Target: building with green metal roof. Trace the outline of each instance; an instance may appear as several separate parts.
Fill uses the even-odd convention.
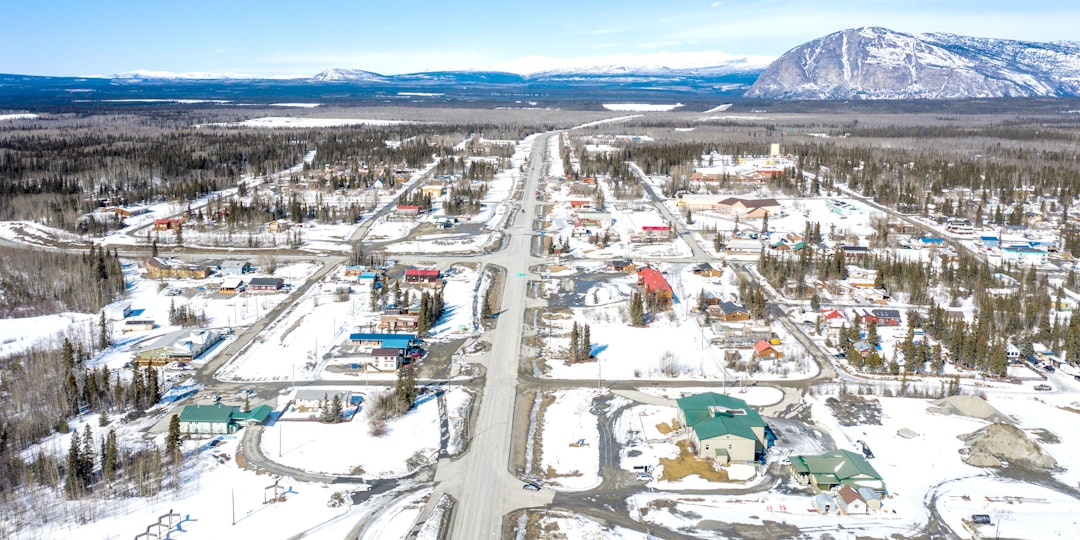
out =
[[[864,457],[858,453],[846,450],[835,450],[821,455],[794,455],[790,457],[790,466],[796,479],[804,485],[810,485],[821,491],[829,491],[842,485],[846,485],[857,491],[861,488],[868,488],[881,495],[886,492],[884,482],[880,475]]]
[[[758,412],[747,405],[744,400],[713,392],[706,392],[685,397],[677,400],[679,421],[687,429],[692,448],[699,458],[713,459],[723,464],[730,462],[753,462],[766,451],[766,424]]]
[[[233,433],[244,426],[265,422],[273,410],[269,405],[261,405],[248,412],[241,412],[238,407],[216,403],[211,405],[187,405],[181,412],[179,417],[181,433],[187,436],[220,435]]]

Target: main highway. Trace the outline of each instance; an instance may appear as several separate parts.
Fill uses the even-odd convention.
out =
[[[536,218],[536,201],[534,193],[544,169],[544,154],[549,135],[543,135],[534,142],[521,189],[521,211],[508,222],[526,225],[508,227],[506,248],[486,257],[487,263],[501,266],[506,270],[500,316],[496,326],[485,338],[492,343],[492,348],[482,360],[486,370],[485,380],[467,453],[459,458],[440,462],[436,474],[440,492],[449,494],[457,500],[450,537],[462,539],[499,538],[503,536],[503,517],[508,511],[527,506],[542,506],[550,503],[553,493],[546,489],[539,493],[522,490],[523,483],[510,473],[511,444],[524,323],[527,275],[532,261],[532,225]]]

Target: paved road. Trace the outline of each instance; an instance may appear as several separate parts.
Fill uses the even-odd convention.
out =
[[[696,241],[689,230],[685,228],[683,221],[672,215],[669,209],[655,192],[645,173],[637,164],[630,162],[629,167],[639,178],[644,190],[653,201],[654,205],[675,230],[678,236],[684,240],[690,248],[693,255],[688,259],[664,259],[671,261],[704,262],[713,261],[717,259],[708,254]]]
[[[452,495],[459,502],[455,508],[451,537],[465,539],[502,538],[504,516],[508,511],[527,506],[541,506],[551,503],[553,492],[547,489],[537,493],[522,490],[523,483],[510,474],[510,455],[518,377],[518,361],[520,357],[525,313],[526,274],[533,261],[531,254],[533,237],[530,228],[508,228],[505,249],[486,258],[487,262],[505,268],[506,283],[503,288],[502,313],[496,329],[487,333],[483,339],[492,343],[492,349],[481,359],[486,369],[485,382],[468,452],[459,459],[439,462],[436,478],[440,485],[433,501],[440,492]],[[529,162],[522,197],[519,223],[532,223],[535,219],[535,189],[543,170],[547,136],[536,139]]]

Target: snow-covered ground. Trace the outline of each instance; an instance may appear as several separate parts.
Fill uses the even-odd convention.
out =
[[[616,111],[639,112],[663,112],[670,111],[683,106],[681,103],[669,104],[655,104],[633,103],[606,103],[602,105],[606,110]]]
[[[299,535],[342,517],[364,509],[356,507],[329,508],[327,502],[335,491],[351,489],[350,485],[322,485],[296,482],[290,478],[275,479],[239,468],[234,458],[240,438],[231,436],[214,448],[204,447],[206,440],[184,443],[188,453],[203,445],[198,453],[189,455],[192,469],[184,474],[184,487],[176,491],[166,491],[154,497],[137,497],[116,501],[66,501],[53,499],[50,503],[70,507],[71,511],[93,516],[92,520],[57,520],[15,533],[16,537],[64,539],[93,538],[129,538],[145,531],[147,526],[158,522],[158,517],[171,512],[179,514],[183,521],[180,525],[186,533],[172,533],[173,539],[186,536],[208,538],[219,537],[225,531],[243,538],[279,538]],[[285,502],[265,503],[274,491],[267,487],[277,483],[281,486]]]
[[[26,350],[37,344],[51,341],[54,336],[72,331],[84,335],[92,335],[92,331],[97,331],[98,325],[98,318],[88,314],[66,312],[61,314],[12,319],[4,319],[0,325],[0,356],[6,356]]]
[[[394,120],[360,119],[340,118],[309,118],[287,117],[261,117],[234,123],[225,123],[203,124],[207,126],[234,126],[268,128],[310,128],[351,126],[362,125],[385,126],[415,123],[410,121]]]
[[[39,115],[31,113],[18,113],[14,114],[4,114],[0,115],[0,121],[17,120],[24,120],[35,119],[39,118]]]
[[[375,437],[370,434],[370,420],[363,408],[349,420],[338,424],[327,424],[311,421],[279,421],[266,427],[262,439],[262,450],[267,457],[279,463],[307,471],[339,475],[354,475],[370,478],[401,476],[413,472],[417,467],[431,463],[439,449],[440,439],[438,404],[434,394],[428,393],[420,396],[415,407],[404,415],[387,423],[387,436]],[[459,388],[453,392],[465,392]],[[410,466],[410,459],[416,459]]]
[[[555,392],[554,401],[544,409],[541,437],[540,471],[545,484],[561,491],[576,491],[590,489],[600,485],[599,466],[599,433],[596,415],[592,411],[593,401],[598,394],[595,389],[577,389]]]

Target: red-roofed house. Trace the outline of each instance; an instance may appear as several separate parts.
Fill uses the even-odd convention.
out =
[[[396,208],[396,214],[404,216],[417,216],[419,212],[419,206],[413,205],[398,205]]]
[[[758,358],[782,358],[784,354],[774,348],[768,341],[763,339],[754,344],[755,354]]]
[[[673,292],[669,284],[660,271],[650,267],[646,267],[638,270],[638,284],[644,286],[646,292],[654,291],[661,296],[667,299],[671,299]]]
[[[430,269],[408,268],[405,273],[405,282],[410,283],[435,282],[439,280],[440,276],[440,271],[437,269]]]

